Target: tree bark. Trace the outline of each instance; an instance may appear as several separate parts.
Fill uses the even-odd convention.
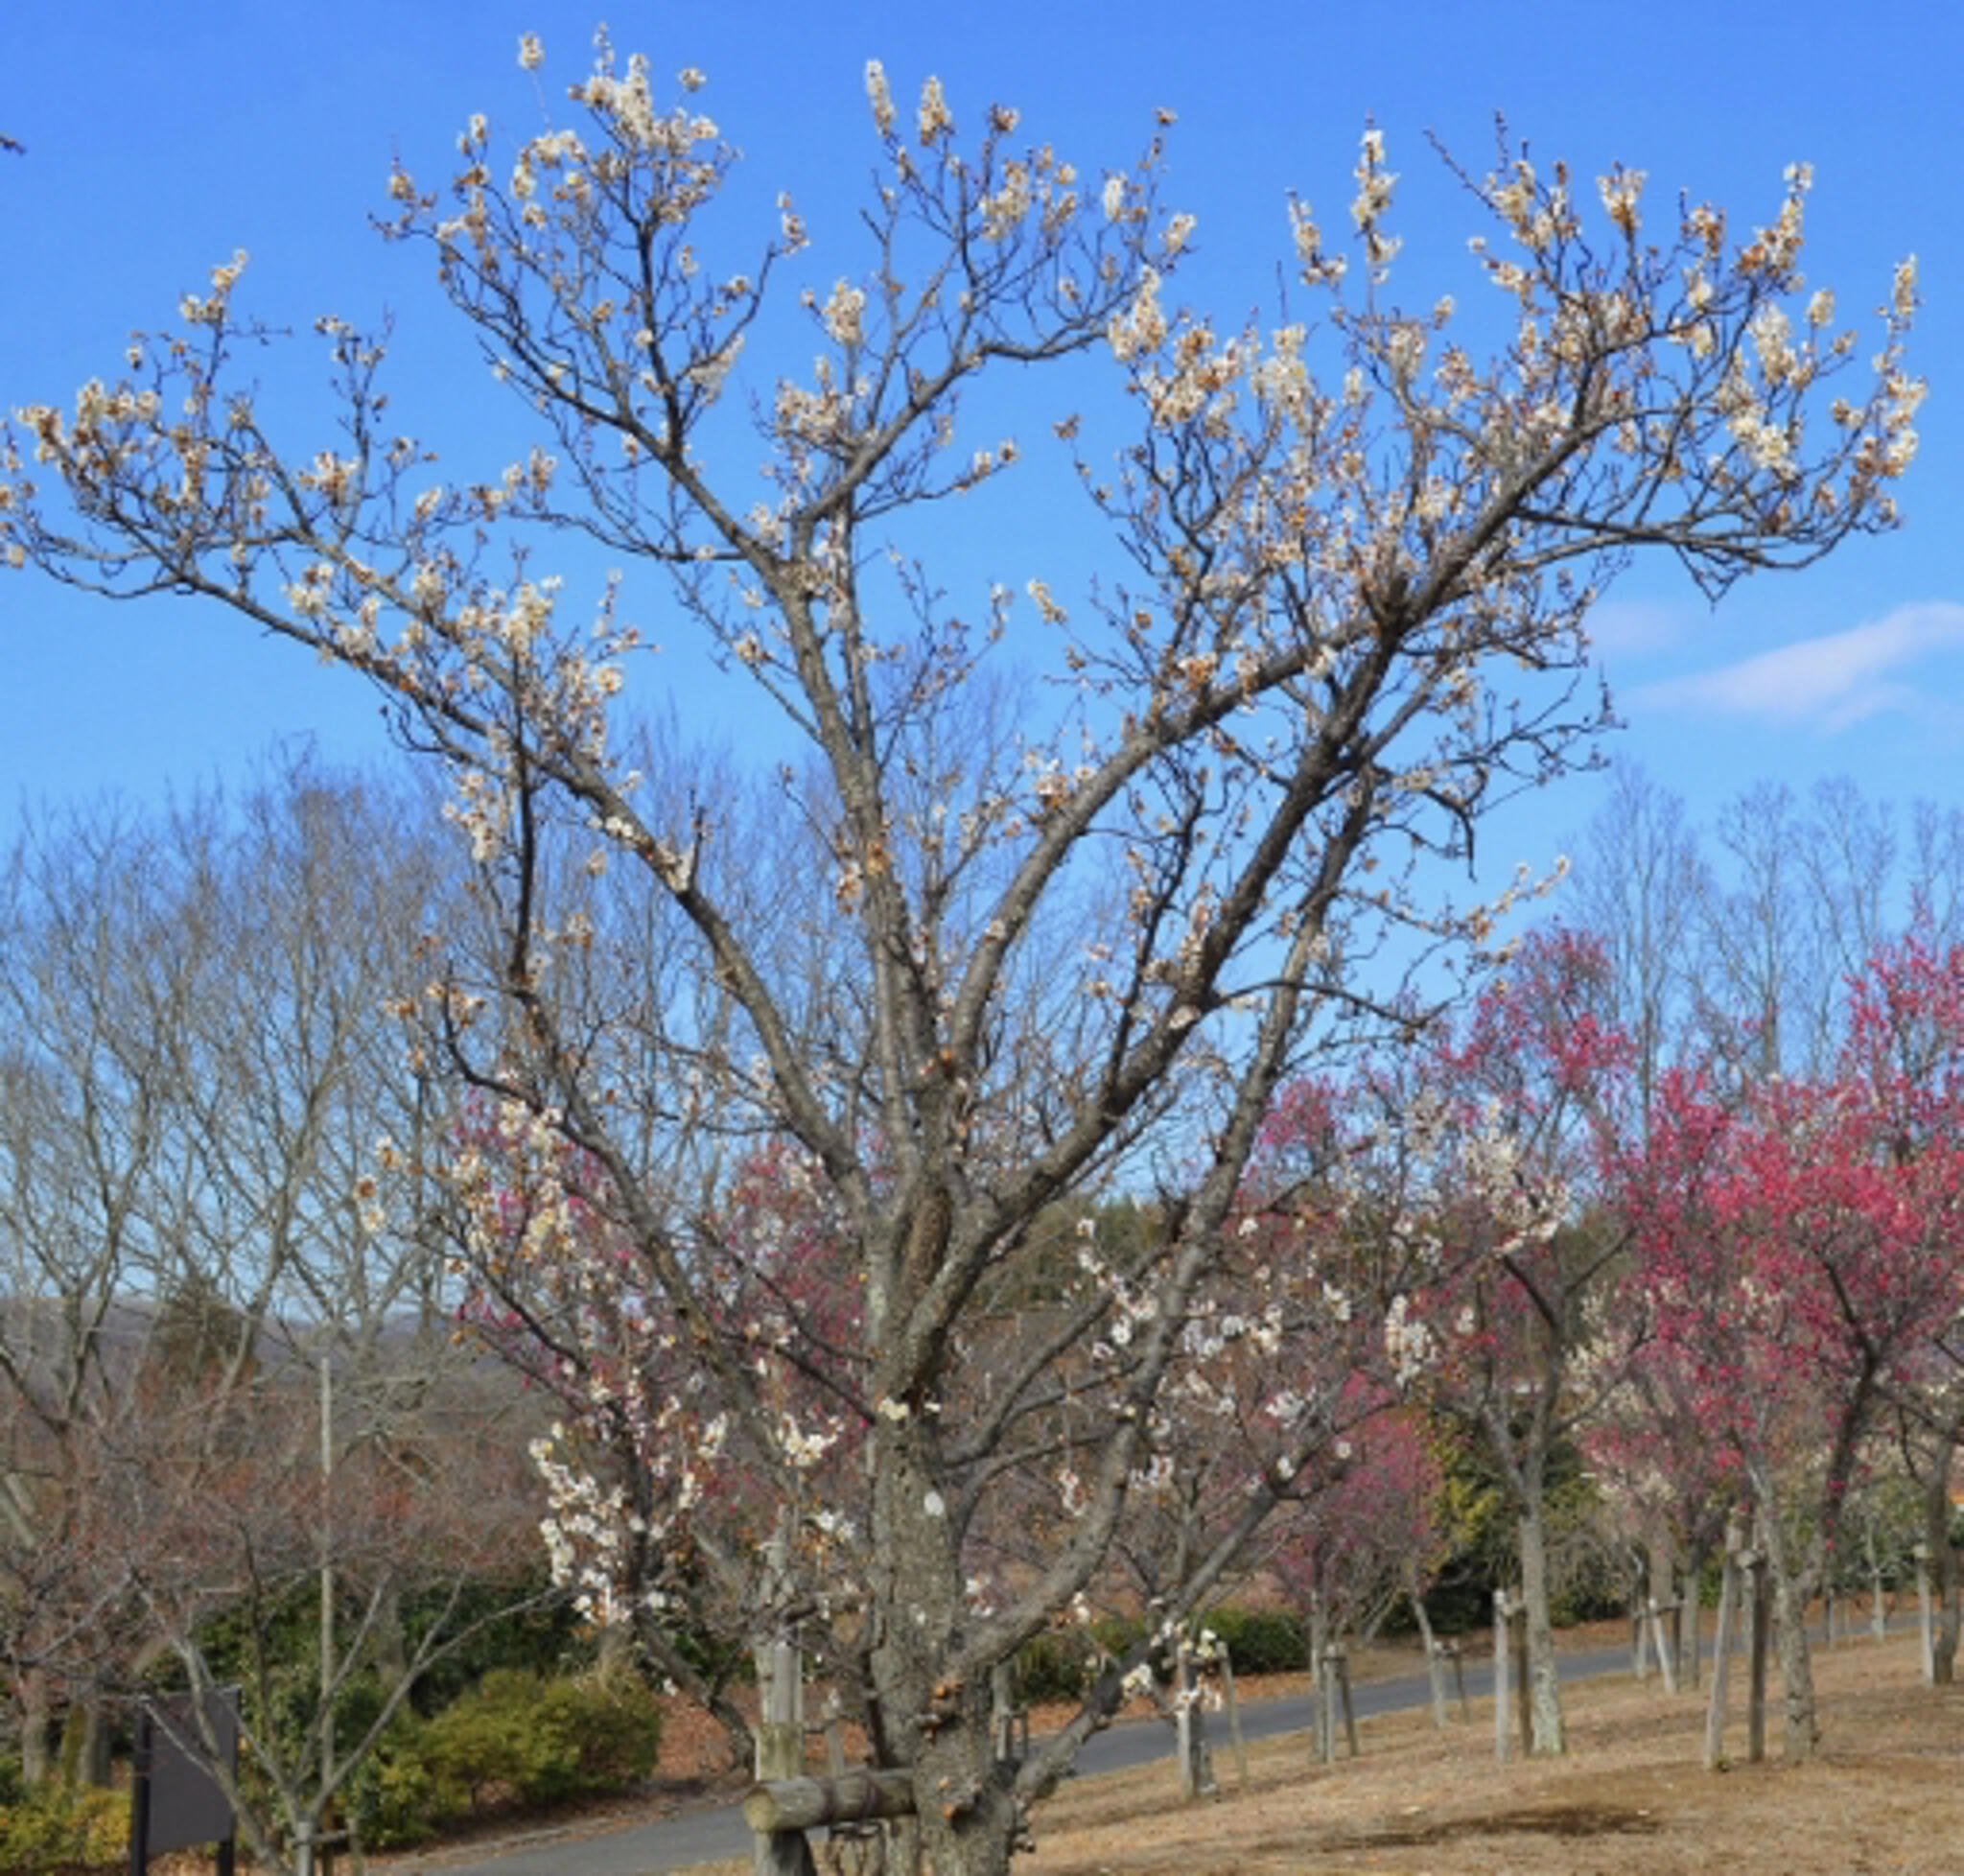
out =
[[[1414,1582],[1408,1582],[1407,1593],[1424,1648],[1435,1726],[1443,1731],[1448,1724],[1448,1709],[1443,1664],[1437,1639],[1432,1629],[1422,1594],[1418,1592]]]
[[[1806,1621],[1810,1585],[1807,1573],[1795,1574],[1781,1568],[1776,1558],[1773,1574],[1775,1640],[1784,1682],[1784,1717],[1783,1756],[1791,1764],[1812,1760],[1818,1743],[1816,1701]]]
[[[54,1758],[50,1741],[52,1707],[47,1676],[41,1669],[29,1668],[20,1677],[18,1697],[22,1714],[21,1752],[24,1782],[32,1789],[47,1783],[54,1772]]]
[[[1182,1634],[1176,1650],[1176,1720],[1182,1797],[1189,1799],[1214,1794],[1216,1790],[1204,1730],[1204,1717],[1201,1704],[1201,1692],[1191,1646]]]
[[[1522,1593],[1527,1624],[1527,1667],[1531,1730],[1530,1749],[1535,1756],[1559,1756],[1566,1751],[1565,1730],[1561,1706],[1549,1595],[1543,1507],[1536,1501],[1518,1517],[1518,1536],[1522,1572]]]

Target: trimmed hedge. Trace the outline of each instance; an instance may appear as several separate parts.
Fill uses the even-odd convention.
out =
[[[1087,1690],[1097,1658],[1092,1641],[1109,1655],[1122,1658],[1150,1633],[1150,1623],[1141,1616],[1104,1616],[1091,1623],[1089,1635],[1078,1629],[1062,1630],[1032,1638],[1016,1656],[1015,1680],[1017,1700],[1026,1703],[1076,1700]],[[1302,1672],[1307,1665],[1308,1634],[1301,1618],[1290,1610],[1226,1606],[1208,1612],[1203,1622],[1227,1648],[1229,1661],[1237,1676]],[[1167,1680],[1172,1671],[1163,1650],[1156,1647],[1148,1657],[1158,1679]]]
[[[518,1669],[490,1672],[457,1700],[426,1723],[408,1722],[393,1729],[363,1770],[356,1801],[364,1841],[379,1848],[423,1841],[444,1824],[503,1800],[533,1810],[616,1794],[643,1781],[655,1768],[663,1715],[654,1695],[640,1680],[628,1676],[546,1678]]]
[[[1277,1608],[1246,1608],[1228,1605],[1207,1613],[1204,1623],[1227,1648],[1230,1664],[1237,1676],[1304,1672],[1308,1666],[1309,1636],[1305,1623],[1295,1611]]]

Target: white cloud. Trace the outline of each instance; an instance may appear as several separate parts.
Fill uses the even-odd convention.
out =
[[[1942,654],[1964,649],[1964,603],[1930,601],[1901,606],[1880,619],[1841,631],[1795,643],[1715,670],[1646,684],[1630,691],[1626,702],[1635,710],[1676,709],[1809,724],[1829,734],[1881,714],[1956,704],[1956,696],[1916,678],[1915,666]]]
[[[1596,655],[1613,663],[1627,658],[1643,658],[1676,647],[1689,637],[1692,620],[1688,607],[1650,601],[1609,599],[1591,606],[1583,625]]]

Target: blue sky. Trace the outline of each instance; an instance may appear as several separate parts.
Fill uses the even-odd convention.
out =
[[[1136,152],[1157,106],[1176,110],[1168,199],[1199,216],[1198,255],[1179,293],[1228,320],[1273,313],[1292,187],[1340,223],[1361,125],[1374,119],[1399,174],[1400,281],[1415,303],[1472,287],[1467,207],[1425,136],[1485,167],[1497,110],[1541,158],[1566,154],[1584,177],[1620,161],[1647,170],[1656,202],[1684,188],[1751,221],[1770,218],[1785,163],[1815,165],[1805,268],[1853,313],[1880,302],[1898,256],[1917,251],[1926,306],[1910,363],[1930,381],[1919,464],[1901,492],[1908,526],[1800,575],[1748,581],[1714,612],[1669,565],[1639,569],[1600,611],[1598,643],[1628,730],[1612,747],[1688,798],[1698,819],[1751,783],[1852,773],[1876,796],[1964,801],[1963,434],[1951,416],[1964,373],[1964,277],[1954,203],[1964,142],[1953,88],[1964,64],[1964,14],[1947,4],[1663,4],[1594,10],[1506,0],[1394,7],[1012,4],[964,8],[721,3],[615,15],[616,43],[710,75],[700,102],[745,152],[744,188],[792,188],[814,229],[813,282],[853,267],[852,207],[875,156],[860,75],[877,56],[904,99],[931,70],[965,125],[996,99],[1021,107],[1024,127],[1094,173]],[[386,249],[369,229],[393,154],[433,177],[470,110],[528,130],[541,106],[513,55],[521,31],[543,35],[552,96],[583,70],[595,16],[583,7],[355,1],[333,9],[184,0],[167,9],[74,0],[8,9],[0,21],[1,125],[29,153],[0,158],[0,402],[66,401],[84,377],[113,374],[129,328],[169,322],[178,294],[239,246],[250,252],[243,307],[303,331],[318,312],[397,320],[398,403],[426,433],[495,449],[517,421],[468,359],[417,255]],[[112,788],[139,800],[242,771],[272,743],[311,739],[332,758],[387,758],[374,699],[358,684],[215,613],[175,601],[119,608],[16,577],[0,582],[0,818],[30,797],[59,802]],[[1592,812],[1601,785],[1583,777],[1499,823],[1485,843],[1496,876],[1548,857]],[[954,560],[1020,588],[1046,542],[955,543]],[[711,720],[703,669],[677,652],[659,679],[685,718]]]

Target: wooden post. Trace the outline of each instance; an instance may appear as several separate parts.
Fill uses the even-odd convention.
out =
[[[1920,1629],[1920,1654],[1921,1676],[1926,1684],[1934,1684],[1934,1644],[1933,1616],[1929,1571],[1930,1553],[1927,1543],[1919,1542],[1913,1546],[1912,1555],[1916,1565]]]
[[[1704,1766],[1707,1770],[1718,1770],[1724,1763],[1723,1741],[1728,1692],[1730,1640],[1737,1596],[1738,1563],[1729,1546],[1721,1558],[1721,1576],[1712,1678],[1708,1706],[1704,1749]]]
[[[998,1764],[1014,1763],[1017,1755],[1016,1720],[1013,1684],[1013,1664],[1008,1659],[997,1663],[991,1669],[992,1719],[994,1756]]]
[[[1341,1645],[1335,1651],[1335,1677],[1340,1693],[1349,1756],[1353,1759],[1360,1755],[1360,1749],[1348,1671],[1346,1648]]]
[[[1528,1656],[1528,1614],[1524,1594],[1517,1592],[1510,1597],[1511,1630],[1510,1641],[1513,1662],[1513,1680],[1517,1710],[1520,1746],[1524,1755],[1531,1754],[1532,1747],[1532,1690],[1530,1679]]]
[[[1336,1691],[1331,1650],[1326,1647],[1319,1653],[1316,1679],[1318,1754],[1324,1765],[1334,1764],[1336,1732]]]
[[[1466,1691],[1462,1646],[1455,1640],[1439,1643],[1439,1647],[1452,1666],[1455,1681],[1461,1721],[1470,1721],[1470,1709]]]
[[[760,1721],[756,1738],[755,1770],[759,1783],[801,1780],[804,1770],[803,1663],[793,1631],[780,1619],[775,1634],[753,1649],[760,1694]],[[815,1865],[802,1828],[786,1825],[765,1830],[753,1825],[753,1876],[814,1876]],[[789,1513],[781,1513],[774,1534],[764,1546],[764,1577],[761,1599],[765,1607],[781,1605],[786,1592],[789,1550]]]
[[[1509,1606],[1506,1589],[1496,1589],[1493,1600],[1494,1704],[1494,1748],[1496,1761],[1504,1763],[1509,1758],[1509,1733],[1508,1709],[1509,1701]]]
[[[1640,1585],[1633,1585],[1630,1600],[1632,1671],[1634,1678],[1641,1683],[1648,1678],[1648,1630],[1646,1619],[1646,1608]]]
[[[843,1823],[906,1817],[915,1815],[913,1773],[903,1770],[864,1769],[834,1778],[801,1777],[758,1782],[743,1799],[745,1822],[760,1836],[771,1836]]]
[[[1325,1610],[1321,1596],[1312,1591],[1308,1603],[1309,1631],[1309,1667],[1312,1677],[1314,1755],[1327,1765],[1334,1760],[1334,1724],[1325,1657],[1328,1646],[1328,1633]]]
[[[1182,1797],[1189,1800],[1218,1794],[1204,1735],[1204,1720],[1201,1707],[1192,1643],[1183,1633],[1176,1642],[1176,1681],[1175,1715]]]
[[[1233,1671],[1227,1644],[1218,1644],[1216,1657],[1222,1677],[1224,1697],[1239,1786],[1245,1791],[1250,1781],[1250,1770],[1245,1739],[1239,1714]]]
[[[1667,1695],[1674,1697],[1677,1691],[1675,1657],[1675,1651],[1668,1642],[1664,1630],[1660,1606],[1654,1598],[1648,1598],[1647,1603],[1647,1619],[1648,1630],[1655,1649]]]
[[[826,1708],[824,1737],[829,1775],[834,1779],[841,1777],[847,1770],[844,1743],[844,1723],[838,1692],[835,1687],[829,1696]]]
[[[1430,1637],[1426,1646],[1428,1678],[1435,1728],[1443,1731],[1449,1723],[1449,1716],[1444,1669],[1446,1643]]]
[[[1748,1763],[1762,1763],[1765,1758],[1765,1695],[1770,1611],[1770,1585],[1767,1580],[1767,1559],[1765,1551],[1756,1549],[1744,1559],[1750,1584],[1750,1622],[1748,1720]]]
[[[1886,1637],[1886,1608],[1884,1597],[1884,1584],[1882,1564],[1879,1559],[1872,1565],[1871,1582],[1872,1591],[1870,1614],[1871,1638],[1879,1643]]]

